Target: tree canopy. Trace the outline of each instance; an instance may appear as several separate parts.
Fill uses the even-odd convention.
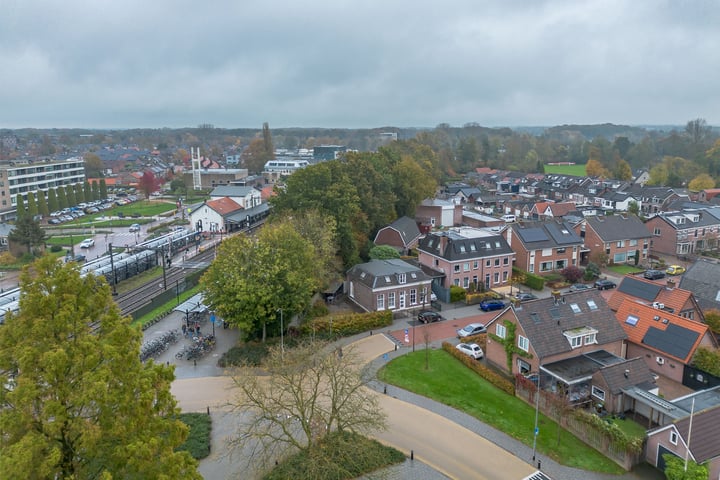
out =
[[[321,281],[318,275],[322,271],[316,268],[319,263],[312,244],[301,236],[289,222],[267,224],[254,238],[241,235],[230,237],[219,246],[217,258],[211,265],[201,279],[201,286],[205,294],[205,301],[221,317],[241,330],[246,337],[265,338],[268,326],[278,332],[282,313],[287,320],[294,314],[302,312],[309,306],[312,295],[316,292]]]
[[[6,323],[0,330],[0,470],[5,478],[61,478],[92,479],[129,478],[179,478],[200,479],[195,462],[187,452],[174,452],[187,435],[187,427],[175,417],[178,411],[169,386],[174,377],[172,368],[151,362],[144,364],[138,359],[142,333],[130,325],[128,317],[122,317],[105,280],[93,275],[81,276],[75,263],[61,264],[54,257],[46,256],[25,268],[21,276],[19,314],[7,313]]]
[[[13,229],[8,236],[9,241],[25,246],[27,249],[28,253],[32,253],[32,248],[44,245],[46,238],[45,230],[40,225],[39,221],[36,221],[31,215],[23,215],[17,219]]]

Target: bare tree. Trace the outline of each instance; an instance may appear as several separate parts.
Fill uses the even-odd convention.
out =
[[[349,431],[362,434],[386,429],[386,415],[380,409],[376,395],[365,386],[368,380],[362,376],[360,360],[352,347],[333,349],[326,344],[308,342],[291,349],[272,348],[262,367],[263,373],[259,376],[257,369],[239,368],[232,377],[239,393],[230,405],[245,415],[235,437],[230,442],[233,447],[240,449],[254,468],[266,468],[275,460],[289,453],[300,451],[311,451],[330,431]]]

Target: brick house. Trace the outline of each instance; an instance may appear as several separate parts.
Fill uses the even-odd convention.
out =
[[[613,311],[618,311],[625,300],[642,303],[656,307],[660,310],[692,320],[703,322],[704,318],[701,307],[691,291],[676,287],[675,279],[669,278],[662,284],[639,276],[627,275],[621,281],[608,300],[608,304]]]
[[[696,407],[694,415],[687,415],[669,424],[650,431],[647,436],[646,461],[663,472],[665,468],[665,462],[661,455],[669,453],[683,459],[687,458],[699,464],[708,463],[708,479],[720,479],[720,443],[717,432],[720,431],[720,403],[717,403],[720,392],[709,392],[714,394],[715,398],[709,402],[697,401],[698,406],[713,402],[714,404],[705,408]]]
[[[533,300],[505,310],[488,323],[488,338],[486,348],[486,358],[488,363],[509,374],[526,374],[539,371],[541,387],[547,389],[564,389],[572,403],[589,402],[592,392],[592,376],[602,367],[626,362],[623,356],[623,345],[627,336],[615,319],[599,291],[589,290],[568,294],[562,297]],[[510,351],[506,347],[506,342],[511,342],[515,349]]]
[[[596,403],[601,403],[606,411],[613,414],[621,414],[627,411],[636,409],[638,405],[633,403],[633,397],[627,394],[628,390],[636,389],[657,394],[657,388],[651,372],[644,361],[640,358],[634,358],[621,363],[617,363],[601,367],[592,377],[592,385],[591,396]]]
[[[514,254],[504,237],[500,233],[467,227],[460,227],[443,231],[430,233],[420,240],[418,246],[419,255],[418,260],[421,265],[442,273],[443,276],[437,286],[448,294],[451,284],[468,289],[472,284],[492,288],[509,285],[514,258]],[[439,298],[443,299],[443,292],[435,291]]]
[[[714,216],[702,211],[688,211],[682,212],[662,213],[648,220],[645,225],[653,238],[651,248],[653,252],[671,255],[684,255],[709,250],[716,250],[718,246],[718,235],[720,231],[720,220]]]
[[[417,266],[400,259],[389,259],[387,260],[372,260],[366,263],[356,265],[349,269],[346,275],[346,291],[350,300],[366,311],[372,311],[391,310],[395,312],[404,311],[417,308],[430,303],[430,295],[431,279]]]
[[[408,251],[416,246],[421,233],[415,221],[408,217],[404,216],[399,218],[387,226],[380,229],[376,235],[374,242],[375,245],[385,245],[392,246],[402,254],[407,254]]]
[[[706,324],[679,316],[626,298],[616,312],[617,321],[627,334],[627,358],[636,357],[643,358],[651,371],[679,383],[683,382],[684,367],[690,364],[695,353],[699,347],[717,348],[717,342]]]
[[[425,199],[416,207],[415,216],[416,222],[426,227],[433,228],[459,226],[462,222],[462,217],[463,205],[457,205],[450,201],[439,199]]]
[[[575,226],[575,230],[584,240],[584,246],[589,252],[591,256],[603,253],[608,256],[608,260],[614,264],[634,264],[643,263],[647,260],[650,253],[650,241],[652,236],[640,219],[635,216],[613,215],[609,216],[589,216]]]
[[[545,222],[525,222],[517,224],[512,224],[510,228],[505,231],[507,239],[516,256],[516,266],[525,271],[538,274],[563,269],[571,265],[578,265],[580,252],[583,243],[582,239],[572,228],[568,222],[553,220]]]

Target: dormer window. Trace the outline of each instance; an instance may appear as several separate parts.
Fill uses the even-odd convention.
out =
[[[406,283],[406,274],[404,273],[400,273],[402,274],[398,274],[398,282],[399,284],[403,284]]]
[[[583,345],[597,344],[596,334],[599,332],[591,327],[584,326],[565,331],[563,334],[566,337],[570,344],[571,348],[577,348]]]
[[[386,283],[391,283],[391,278],[388,276],[383,277],[385,278]]]

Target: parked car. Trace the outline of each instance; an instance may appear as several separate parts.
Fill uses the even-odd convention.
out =
[[[459,343],[456,347],[459,351],[477,360],[482,359],[484,355],[484,353],[482,349],[479,345],[474,343],[470,344],[464,343]]]
[[[73,261],[79,263],[84,263],[86,260],[86,256],[82,254],[78,254],[73,257],[69,257],[68,255],[68,261]]]
[[[480,303],[480,310],[485,311],[499,310],[505,308],[505,303],[501,300],[485,300]]]
[[[90,248],[94,246],[96,244],[95,243],[94,239],[90,238],[84,240],[79,244],[80,248],[86,249],[84,248]]]
[[[660,270],[650,269],[651,270],[646,270],[643,275],[645,279],[650,279],[654,280],[657,279],[661,279],[665,277],[666,273]]]
[[[428,311],[421,311],[418,315],[418,321],[422,323],[430,323],[438,321],[443,320],[443,318],[438,312],[432,311],[426,310]]]
[[[129,228],[129,232],[138,232],[142,229],[141,228],[140,224],[135,223],[137,224],[132,224]]]
[[[686,269],[684,267],[677,265],[671,265],[666,269],[666,273],[669,275],[679,275],[685,273]]]
[[[576,283],[578,284],[574,284],[569,287],[569,291],[573,292],[589,290],[592,289],[592,286],[582,283]]]
[[[600,279],[602,280],[597,280],[594,285],[598,290],[602,290],[615,288],[616,287],[615,283],[609,280],[605,279]]]
[[[531,293],[519,293],[514,297],[517,299],[522,302],[525,301],[533,300],[538,298],[537,296]]]
[[[461,329],[457,330],[457,335],[461,338],[479,334],[488,332],[485,325],[481,323],[472,323]]]

